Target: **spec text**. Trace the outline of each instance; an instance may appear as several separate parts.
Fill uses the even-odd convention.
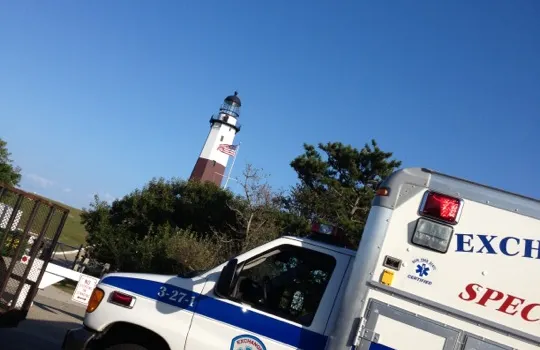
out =
[[[458,297],[463,300],[469,302],[473,302],[484,307],[492,308],[499,312],[512,316],[519,317],[525,321],[530,322],[536,322],[540,321],[540,303],[530,302],[523,298],[506,293],[490,288],[484,287],[477,283],[471,283],[466,286],[464,292],[459,293]]]

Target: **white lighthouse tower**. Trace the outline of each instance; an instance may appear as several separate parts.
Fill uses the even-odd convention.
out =
[[[235,136],[240,130],[241,126],[238,122],[240,112],[241,102],[235,90],[234,95],[226,97],[217,115],[213,115],[210,119],[210,130],[203,148],[191,174],[190,180],[208,181],[213,182],[220,187],[229,158],[236,153],[236,148],[233,144]]]

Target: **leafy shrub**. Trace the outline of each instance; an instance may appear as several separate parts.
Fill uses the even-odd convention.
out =
[[[10,231],[6,232],[2,230],[0,233],[0,243],[3,239],[7,234],[7,236],[3,245],[0,252],[2,256],[11,257],[15,257],[13,256],[21,244],[23,245],[23,246],[19,253],[15,258],[20,259],[24,255],[26,251],[31,245],[26,241],[21,243],[22,233],[17,231]]]
[[[226,243],[220,240],[216,237],[198,237],[196,233],[186,230],[182,230],[177,232],[174,236],[170,237],[167,246],[167,256],[177,262],[178,272],[182,276],[194,271],[205,271],[222,263],[228,260],[231,254],[230,250]]]

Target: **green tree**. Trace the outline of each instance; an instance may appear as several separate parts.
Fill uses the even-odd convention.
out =
[[[226,233],[230,231],[229,226],[236,221],[235,213],[225,205],[234,198],[230,192],[221,189],[213,183],[193,181],[185,181],[177,179],[167,180],[160,178],[151,180],[141,190],[137,189],[119,200],[112,203],[110,210],[110,218],[112,226],[125,225],[127,229],[139,237],[144,236],[155,227],[164,225],[181,229],[189,229],[202,235],[208,235],[215,231]]]
[[[198,246],[203,246],[218,232],[221,239],[227,240],[236,233],[231,229],[236,225],[237,218],[235,211],[230,207],[236,207],[235,198],[231,192],[222,190],[214,184],[206,182],[188,181],[173,179],[168,181],[161,178],[152,180],[141,189],[137,189],[111,204],[101,200],[96,196],[89,209],[84,209],[80,219],[88,233],[87,242],[91,247],[89,251],[92,257],[102,262],[110,263],[112,268],[127,271],[141,271],[170,272],[175,266],[170,257],[179,255],[172,254],[167,248],[169,241],[173,239],[176,246],[183,247],[178,235],[193,234],[203,242]]]
[[[230,225],[233,235],[230,243],[237,242],[237,247],[232,247],[233,251],[237,253],[245,251],[276,238],[281,234],[284,228],[284,224],[281,218],[280,195],[273,190],[267,180],[269,176],[263,172],[263,170],[255,167],[251,164],[247,164],[242,173],[240,179],[236,179],[241,189],[240,195],[227,202],[228,208],[234,211],[236,219],[234,224]]]
[[[175,273],[182,275],[188,275],[191,273],[205,271],[222,263],[230,258],[230,248],[227,242],[224,242],[216,236],[208,237],[200,237],[194,232],[186,230],[180,230],[169,239],[166,250],[167,256],[171,258],[176,264],[176,269]]]
[[[88,210],[84,210],[81,217],[88,234],[89,251],[93,258],[111,264],[112,269],[164,273],[188,273],[194,270],[205,270],[233,256],[274,239],[283,234],[303,235],[309,232],[309,223],[314,220],[333,224],[343,229],[355,244],[359,241],[375,191],[381,181],[400,166],[402,162],[391,159],[392,153],[381,150],[374,140],[360,150],[338,142],[317,145],[318,149],[311,145],[304,145],[305,153],[290,162],[300,181],[287,196],[273,190],[261,170],[248,164],[238,180],[242,193],[236,195],[209,182],[153,179],[144,186],[109,204],[96,197]]]
[[[112,206],[105,201],[101,201],[96,194],[94,202],[90,204],[90,209],[85,209],[81,215],[81,220],[89,234],[87,238],[87,257],[102,262],[111,264],[112,270],[129,271],[157,271],[163,273],[174,273],[176,265],[174,261],[167,256],[167,248],[168,242],[173,233],[171,227],[166,224],[157,224],[153,226],[143,235],[133,231],[133,226],[130,221],[115,223],[111,220],[111,210]]]
[[[21,170],[19,166],[14,166],[11,158],[11,154],[7,147],[7,142],[0,138],[0,183],[2,183],[11,186],[17,186],[21,179]]]
[[[304,153],[293,160],[290,164],[297,174],[300,181],[292,190],[290,195],[285,202],[287,209],[310,221],[315,220],[335,225],[344,230],[351,241],[357,244],[360,239],[375,192],[381,181],[401,166],[401,161],[391,159],[393,153],[381,150],[375,140],[371,140],[371,144],[367,144],[360,150],[348,145],[338,142],[318,143],[318,150],[312,145],[304,144]]]

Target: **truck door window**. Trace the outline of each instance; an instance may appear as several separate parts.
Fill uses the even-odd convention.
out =
[[[284,245],[245,262],[241,267],[231,297],[242,302],[249,304],[253,307],[286,319],[297,322],[308,327],[312,322],[329,280],[336,264],[335,258],[329,255],[308,249],[288,245]]]

